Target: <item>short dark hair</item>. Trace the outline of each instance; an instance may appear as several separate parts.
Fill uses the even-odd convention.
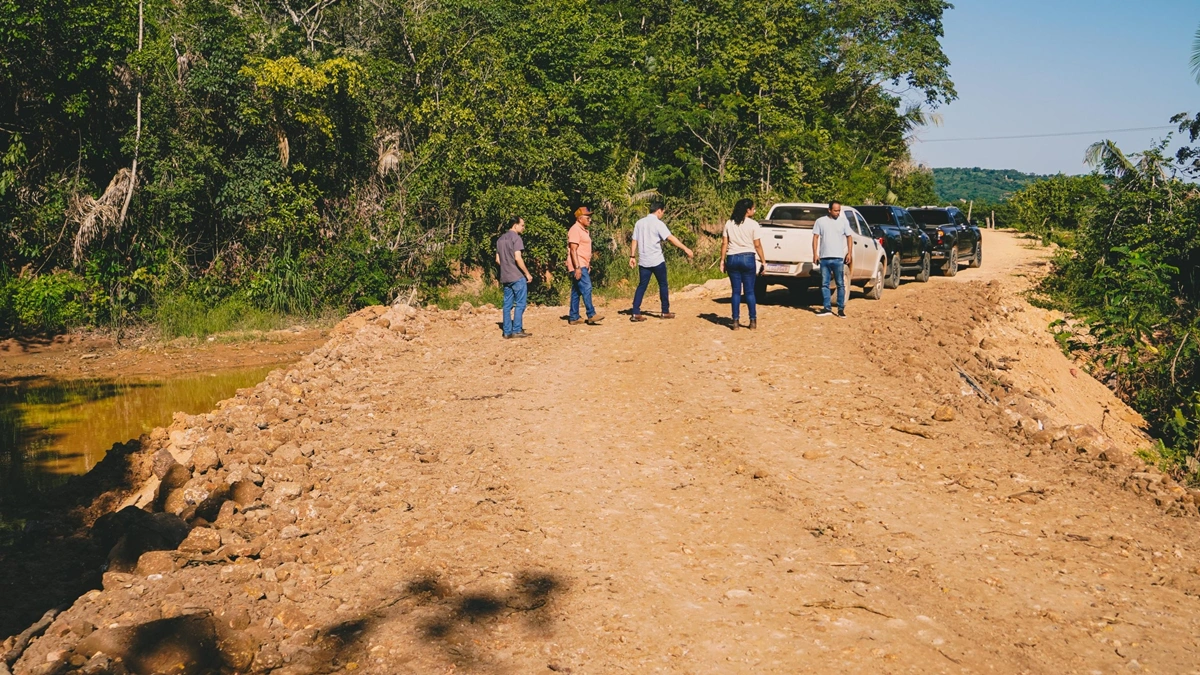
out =
[[[514,216],[509,219],[507,227],[510,229],[517,225],[524,220],[521,216]]]
[[[834,200],[829,203],[828,208],[831,211],[834,205],[841,206],[842,206],[842,203],[838,201]]]
[[[649,207],[649,212],[653,213],[660,210],[665,210],[665,203],[660,199],[656,199],[651,201]]]

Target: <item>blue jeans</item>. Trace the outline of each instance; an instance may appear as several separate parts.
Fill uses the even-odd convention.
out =
[[[505,336],[523,332],[523,314],[527,305],[527,281],[522,278],[516,281],[503,284],[503,332]]]
[[[820,264],[822,283],[821,287],[824,311],[831,311],[831,294],[830,287],[831,275],[835,278],[837,289],[837,308],[844,311],[845,305],[844,258],[820,258]]]
[[[632,311],[633,315],[637,316],[641,314],[641,304],[651,276],[656,279],[658,286],[662,313],[667,314],[669,310],[669,292],[667,280],[667,267],[665,261],[654,267],[639,267],[639,283],[634,295]]]
[[[568,272],[572,285],[569,310],[569,321],[576,321],[580,319],[580,300],[582,299],[588,318],[594,317],[596,313],[592,300],[592,286],[588,267],[580,267],[581,275],[579,279],[575,279],[574,271]]]
[[[727,256],[725,268],[730,279],[732,294],[731,300],[732,306],[732,318],[735,323],[739,320],[741,300],[743,295],[749,308],[749,317],[751,321],[756,321],[756,300],[754,287],[757,274],[757,263],[754,253],[743,253]]]

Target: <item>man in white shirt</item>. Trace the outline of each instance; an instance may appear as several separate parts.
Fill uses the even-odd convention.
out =
[[[830,281],[832,276],[837,283],[838,316],[845,318],[846,287],[844,281],[844,265],[852,265],[853,239],[849,221],[842,213],[842,205],[836,201],[829,204],[828,215],[817,219],[813,228],[813,260],[818,261],[821,268],[823,308],[818,316],[832,316]]]
[[[662,248],[662,241],[668,241],[686,254],[690,261],[693,257],[693,252],[672,235],[663,221],[664,205],[661,201],[657,200],[650,204],[650,213],[636,223],[633,231],[631,255],[629,262],[631,268],[637,267],[639,271],[639,282],[633,300],[631,321],[637,322],[644,321],[645,317],[641,312],[641,304],[651,276],[655,278],[658,284],[661,304],[661,318],[671,319],[676,316],[669,311],[669,295],[665,257]]]

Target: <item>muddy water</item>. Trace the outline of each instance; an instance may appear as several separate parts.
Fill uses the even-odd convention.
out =
[[[195,414],[213,409],[216,403],[235,394],[237,389],[258,384],[275,366],[194,375],[161,381],[109,379],[58,381],[37,378],[0,385],[0,503],[53,487],[72,475],[85,473],[101,460],[114,443],[124,442],[170,422],[175,411]]]

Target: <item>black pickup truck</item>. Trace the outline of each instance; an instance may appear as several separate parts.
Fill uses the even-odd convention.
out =
[[[874,235],[885,248],[887,262],[884,282],[885,288],[898,288],[902,275],[911,275],[919,282],[927,282],[930,276],[932,253],[930,239],[905,208],[882,205],[866,205],[854,207],[867,221]]]
[[[912,207],[907,210],[921,226],[929,237],[931,242],[933,259],[940,262],[940,271],[945,276],[954,276],[964,261],[971,267],[980,267],[982,263],[982,239],[980,229],[969,222],[963,213],[955,207]]]

